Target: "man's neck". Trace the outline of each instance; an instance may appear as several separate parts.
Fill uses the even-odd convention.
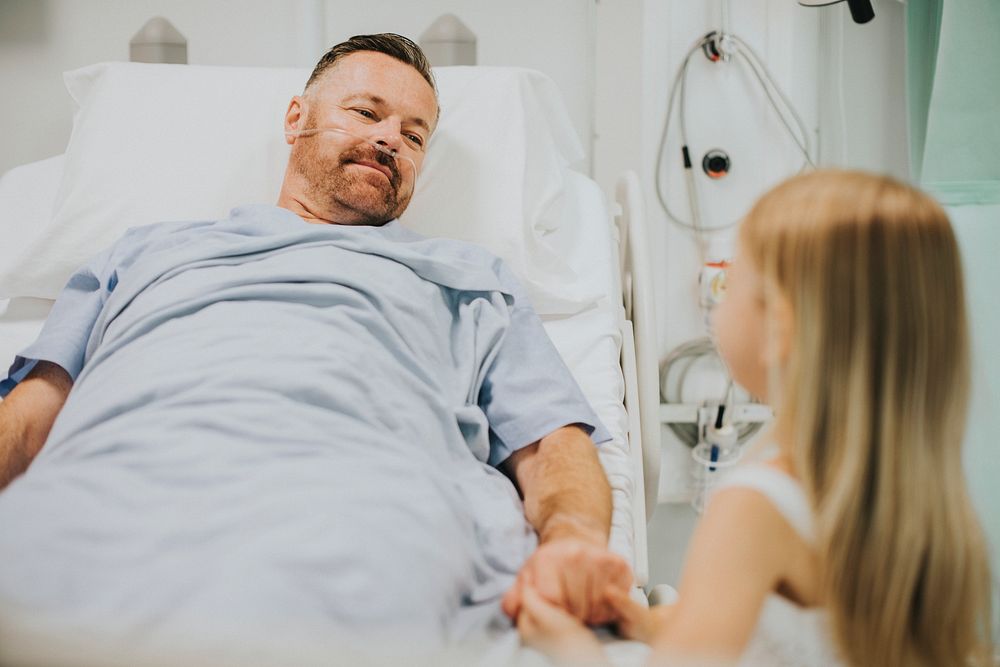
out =
[[[308,203],[287,193],[283,190],[279,196],[277,206],[284,208],[294,213],[308,223],[319,224],[341,224],[333,220],[326,218],[311,209]]]

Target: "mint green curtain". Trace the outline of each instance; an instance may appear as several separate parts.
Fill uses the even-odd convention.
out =
[[[992,546],[994,590],[997,594],[994,634],[1000,641],[1000,416],[1000,300],[996,294],[1000,283],[1000,42],[1000,0],[906,0],[908,128],[912,178],[934,195],[948,208],[962,250],[972,326],[974,383],[965,459],[973,499]]]
[[[994,636],[1000,645],[1000,305],[996,289],[1000,286],[1000,256],[1000,205],[963,205],[947,207],[960,244],[965,272],[973,342],[973,391],[964,453],[966,469],[972,498],[991,545],[994,588]],[[995,131],[993,143],[1000,150]]]
[[[996,0],[907,0],[907,81],[911,167],[913,177],[947,205],[1000,204],[1000,94],[1000,3]]]

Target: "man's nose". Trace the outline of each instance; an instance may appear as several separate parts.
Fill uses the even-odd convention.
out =
[[[392,150],[399,150],[402,145],[401,126],[399,122],[394,122],[387,119],[376,126],[371,138],[372,141]]]

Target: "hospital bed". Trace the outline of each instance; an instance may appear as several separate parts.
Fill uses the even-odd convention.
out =
[[[430,236],[451,236],[482,244],[505,259],[525,284],[548,333],[615,441],[599,452],[612,487],[614,505],[611,548],[632,562],[638,599],[648,581],[646,526],[656,502],[659,468],[658,385],[650,272],[638,176],[624,173],[610,204],[594,181],[572,169],[584,155],[554,83],[537,72],[504,68],[444,68],[436,71],[443,114],[404,224]],[[200,219],[221,215],[238,202],[274,202],[287,151],[280,140],[280,122],[286,103],[308,77],[305,70],[197,67],[116,63],[97,65],[67,74],[67,85],[78,106],[72,139],[65,154],[12,169],[0,179],[0,361],[6,364],[38,334],[62,280],[88,255],[117,238],[125,227],[168,219]],[[199,161],[212,162],[239,176],[198,188],[205,175],[179,172],[199,149]],[[630,642],[609,641],[612,659],[631,664],[643,650]],[[218,103],[212,122],[192,125],[204,108]],[[260,117],[249,120],[231,115],[236,108]]]

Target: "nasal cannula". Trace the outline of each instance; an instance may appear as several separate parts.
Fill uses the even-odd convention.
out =
[[[285,132],[286,136],[299,136],[297,137],[310,136],[325,132],[330,132],[342,134],[359,140],[370,145],[380,152],[389,156],[397,160],[404,160],[410,164],[415,178],[417,169],[414,161],[410,158],[400,154],[398,150],[390,148],[384,144],[356,134],[338,127],[319,127],[317,128],[308,128],[300,130],[288,130]]]

